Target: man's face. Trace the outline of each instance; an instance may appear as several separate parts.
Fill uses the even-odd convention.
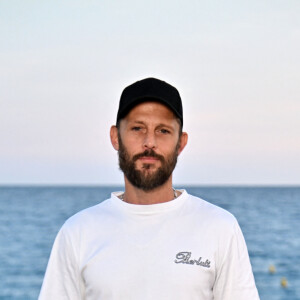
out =
[[[147,149],[143,152],[132,156],[130,156],[128,151],[124,145],[119,134],[119,164],[120,168],[123,172],[126,177],[132,185],[145,191],[149,191],[164,184],[170,177],[176,165],[177,161],[177,156],[178,144],[173,152],[167,157],[162,156],[157,154],[153,149]],[[153,160],[160,161],[161,166],[152,171],[154,167],[152,162]],[[136,162],[140,159],[145,161],[142,165],[142,169],[137,169]]]
[[[179,124],[172,111],[162,104],[155,102],[145,102],[134,107],[122,121],[118,132],[118,143],[119,165],[125,176],[132,185],[145,191],[150,191],[162,185],[168,181],[176,165],[178,155],[181,150],[181,139],[179,135]]]

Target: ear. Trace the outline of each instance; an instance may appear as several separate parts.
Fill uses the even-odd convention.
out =
[[[186,145],[188,141],[188,134],[186,132],[182,132],[182,135],[181,133],[179,144],[178,155],[182,152]]]
[[[118,133],[118,129],[114,124],[112,127],[111,125],[110,133],[110,137],[112,145],[114,148],[114,149],[118,151],[119,149]]]

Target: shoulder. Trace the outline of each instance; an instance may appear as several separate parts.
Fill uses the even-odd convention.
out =
[[[217,217],[223,220],[226,220],[230,222],[235,222],[236,220],[234,216],[228,211],[199,197],[188,194],[188,199],[187,203],[190,207],[189,208],[197,211],[208,216],[209,217]]]
[[[85,228],[93,228],[93,226],[97,226],[104,222],[108,215],[112,214],[111,203],[110,198],[103,201],[96,205],[87,208],[80,211],[69,218],[65,222],[62,227],[62,230],[66,233],[76,232],[78,230],[82,230]]]
[[[209,237],[209,240],[215,243],[219,257],[223,257],[224,253],[230,252],[230,249],[244,248],[245,244],[243,235],[237,220],[233,214],[224,209],[195,196],[189,195],[188,202],[190,206],[189,210],[194,211],[193,224],[201,224],[203,229]]]
[[[201,222],[205,222],[209,227],[228,232],[228,230],[232,231],[237,224],[238,224],[235,216],[228,211],[201,198],[188,194],[187,208],[190,213],[195,215],[199,220],[201,217]]]

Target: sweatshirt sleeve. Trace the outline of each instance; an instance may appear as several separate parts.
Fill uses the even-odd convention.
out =
[[[67,231],[63,226],[57,235],[53,246],[43,282],[38,300],[78,300],[83,299],[82,294],[82,284],[79,269],[78,259],[75,246],[72,242],[70,236],[68,236]]]
[[[219,246],[219,250],[216,279],[213,290],[214,298],[216,300],[259,300],[258,292],[256,287],[246,244],[241,230],[236,220],[234,218],[234,222],[231,228],[227,228],[226,232],[223,236],[223,241]]]

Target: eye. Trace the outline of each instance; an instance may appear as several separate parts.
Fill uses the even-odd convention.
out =
[[[131,128],[133,129],[131,130],[136,131],[140,131],[141,129],[141,127],[135,126]]]
[[[165,129],[160,129],[160,132],[163,134],[168,134],[171,132],[169,130]]]

